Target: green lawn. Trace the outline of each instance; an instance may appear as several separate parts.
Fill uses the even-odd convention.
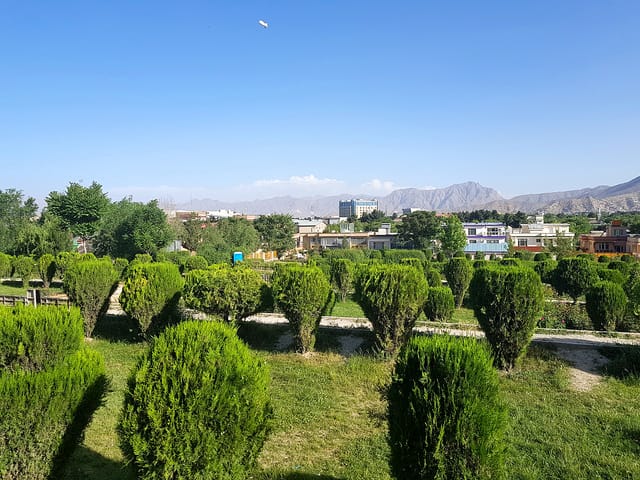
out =
[[[285,325],[245,324],[238,333],[270,365],[275,419],[274,430],[264,447],[260,460],[260,468],[251,478],[258,480],[359,479],[390,479],[387,458],[384,388],[390,380],[391,364],[364,353],[346,357],[338,353],[340,331],[328,329],[320,330],[316,354],[305,356],[275,349],[287,344],[280,339],[289,333]],[[507,375],[501,375],[501,384],[511,417],[511,426],[507,433],[508,456],[507,469],[509,479],[587,478],[617,479],[640,478],[640,383],[607,378],[591,392],[581,393],[570,390],[567,367],[548,350],[533,347],[519,370]],[[73,457],[64,479],[129,479],[131,473],[123,464],[115,429],[127,375],[145,344],[118,340],[127,336],[130,329],[124,324],[117,324],[115,330],[99,325],[97,332],[119,331],[118,335],[103,335],[90,344],[104,354],[112,388],[86,432],[83,444]],[[361,332],[366,344],[372,339],[368,332]]]
[[[19,280],[5,280],[0,283],[0,295],[15,296],[26,296],[26,291],[27,289],[22,286],[22,282]],[[43,289],[41,281],[32,281],[30,284],[30,288],[39,288],[43,291],[44,295],[52,295],[62,293],[62,286],[60,282],[56,282],[47,289]]]

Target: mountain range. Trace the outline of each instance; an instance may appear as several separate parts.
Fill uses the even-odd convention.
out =
[[[412,208],[422,209],[441,213],[477,210],[480,209],[493,210],[503,213],[520,211],[531,214],[542,211],[549,213],[574,213],[591,212],[640,211],[640,175],[630,181],[612,186],[600,186],[568,191],[521,195],[508,199],[503,198],[496,190],[471,181],[436,189],[426,189],[409,188],[396,190],[385,196],[378,197],[379,209],[389,214],[396,212],[400,214],[403,209]],[[297,198],[286,196],[249,201],[226,202],[208,199],[191,200],[188,204],[177,205],[177,209],[213,211],[225,209],[247,214],[263,214],[282,213],[301,218],[319,216],[337,216],[339,201],[355,198],[377,198],[369,194],[346,194]]]

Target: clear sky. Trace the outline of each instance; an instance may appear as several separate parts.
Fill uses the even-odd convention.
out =
[[[16,188],[41,200],[52,190],[63,191],[71,180],[88,186],[95,179],[115,201],[131,194],[134,200],[253,199],[283,195],[302,196],[345,193],[381,195],[402,187],[441,187],[472,180],[499,191],[504,197],[615,184],[640,176],[640,0],[413,1],[285,0],[236,1],[192,0],[0,0],[0,189]]]

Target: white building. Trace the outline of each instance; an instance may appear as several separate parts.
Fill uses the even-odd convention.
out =
[[[522,224],[520,228],[516,228],[508,227],[507,231],[509,239],[516,250],[525,250],[535,252],[539,252],[543,251],[545,246],[553,245],[558,237],[568,238],[574,240],[574,233],[569,230],[569,224],[565,223],[544,223],[543,215],[536,215],[533,223],[527,224]]]
[[[481,255],[484,257],[489,257],[493,255],[501,257],[508,253],[509,246],[507,238],[507,229],[504,223],[490,222],[484,222],[480,223],[463,223],[463,228],[468,241],[465,247],[464,252],[474,256]]]

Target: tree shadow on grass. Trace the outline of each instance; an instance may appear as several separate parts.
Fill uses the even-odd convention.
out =
[[[120,315],[104,314],[97,322],[93,333],[93,337],[115,342],[136,343],[143,341],[140,330],[139,325],[127,315]]]
[[[83,480],[87,479],[98,480],[135,480],[135,473],[133,469],[122,462],[118,462],[107,458],[96,452],[83,446],[79,446],[74,452],[62,474],[56,478],[62,480]]]

